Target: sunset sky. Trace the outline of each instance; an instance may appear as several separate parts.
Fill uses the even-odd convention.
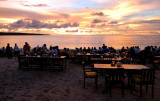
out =
[[[154,34],[160,34],[160,0],[0,0],[0,32],[27,32],[31,33],[64,34],[74,34],[83,35],[88,34],[92,35],[97,34]]]

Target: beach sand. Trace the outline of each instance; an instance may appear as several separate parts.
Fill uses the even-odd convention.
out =
[[[82,65],[78,64],[74,64],[67,60],[67,68],[62,71],[39,70],[18,70],[18,60],[14,58],[9,60],[5,57],[0,57],[0,101],[106,101],[110,100],[115,101],[160,101],[160,95],[159,97],[160,87],[160,70],[156,70],[156,76],[157,76],[155,81],[154,98],[151,97],[151,86],[149,86],[149,90],[148,93],[145,93],[145,85],[143,88],[143,98],[139,97],[139,86],[136,86],[136,91],[133,91],[133,94],[131,94],[129,89],[125,88],[125,95],[124,99],[121,95],[121,89],[116,87],[112,89],[112,97],[110,97],[108,93],[103,94],[104,86],[104,77],[100,76],[98,78],[98,88],[96,91],[94,83],[94,79],[87,79],[86,82],[86,87],[84,90],[83,85],[83,72]],[[150,65],[148,64],[148,66],[152,66]]]

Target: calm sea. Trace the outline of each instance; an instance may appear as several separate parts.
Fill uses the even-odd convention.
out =
[[[22,48],[25,42],[28,42],[32,49],[38,45],[41,46],[46,43],[48,48],[50,45],[54,46],[58,45],[62,50],[64,47],[72,49],[75,49],[75,47],[97,47],[97,48],[102,46],[102,44],[105,44],[110,47],[115,47],[113,48],[118,49],[122,48],[123,45],[125,47],[130,46],[138,46],[141,48],[139,49],[144,49],[144,47],[149,46],[160,46],[160,35],[35,35],[37,36],[29,35],[25,36],[21,35],[22,36],[0,36],[0,48],[4,47],[2,46],[6,47],[7,43],[11,43],[10,44],[13,48],[15,43],[21,48]]]

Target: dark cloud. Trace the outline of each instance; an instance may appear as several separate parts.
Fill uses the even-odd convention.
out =
[[[106,27],[106,26],[105,22],[104,24],[101,24],[100,27]]]
[[[71,26],[71,23],[65,23],[63,24],[62,24],[58,27],[62,28],[66,28]]]
[[[103,16],[105,14],[102,12],[95,12],[97,13],[93,13],[90,15],[94,15]]]
[[[98,19],[95,19],[91,22],[94,23],[98,23],[102,22],[102,21]]]
[[[46,4],[42,4],[30,5],[22,4],[23,6],[30,7],[50,7]]]
[[[70,23],[66,23],[59,25],[59,28],[63,28],[72,27],[78,27],[79,25],[80,24],[76,22],[72,23],[68,22]]]
[[[66,30],[66,32],[78,32],[78,29],[74,30]]]
[[[160,24],[160,20],[140,20],[142,21],[137,21],[124,23],[125,25],[128,24]]]
[[[71,17],[67,14],[58,14],[61,16],[65,18],[68,18]]]
[[[0,28],[8,28],[8,25],[0,24]]]
[[[92,23],[96,23],[107,22],[104,20],[94,19],[92,22]]]
[[[73,27],[78,27],[79,25],[79,23],[75,22],[70,26]]]
[[[61,28],[55,23],[53,24],[47,24],[47,28],[51,29],[52,28]]]
[[[22,20],[19,20],[11,24],[10,25],[11,30],[13,28],[22,28],[27,26],[27,23],[25,22],[21,19]]]
[[[118,24],[118,22],[116,21],[112,21],[107,24]]]
[[[35,19],[32,19],[32,23],[29,24],[29,27],[35,28],[39,28],[40,27],[44,24],[46,23],[41,23],[41,22]]]
[[[55,28],[64,28],[71,27],[75,27],[79,26],[79,23],[76,22],[72,23],[66,23],[58,25],[56,22],[52,24],[48,23],[40,22],[39,20],[33,19],[26,19],[22,20],[23,19],[19,20],[9,25],[10,26],[9,29],[13,29],[24,28],[38,28],[36,29],[41,28],[50,28],[48,29]],[[4,27],[5,26],[0,26],[0,28]]]
[[[30,20],[30,19],[25,20],[27,19],[23,20],[22,19],[20,20],[19,20],[11,24],[10,25],[10,29],[14,28],[12,29],[19,28],[44,28],[48,26],[48,24],[46,23],[41,22],[35,19]]]
[[[60,20],[56,20],[55,22],[62,22]]]
[[[138,23],[160,23],[160,20],[147,20],[149,21],[143,20],[145,21],[141,21]]]
[[[29,4],[30,2],[29,1],[25,1],[21,0],[22,1],[18,1],[20,5],[27,7],[50,7],[46,4]]]
[[[97,27],[100,28],[108,26],[104,23],[102,24],[97,25],[95,24],[91,24],[91,28]]]

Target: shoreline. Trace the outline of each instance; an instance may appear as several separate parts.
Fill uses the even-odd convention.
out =
[[[13,32],[0,32],[0,36],[4,36],[17,35],[50,35],[48,34],[37,34],[29,33],[25,33]]]

